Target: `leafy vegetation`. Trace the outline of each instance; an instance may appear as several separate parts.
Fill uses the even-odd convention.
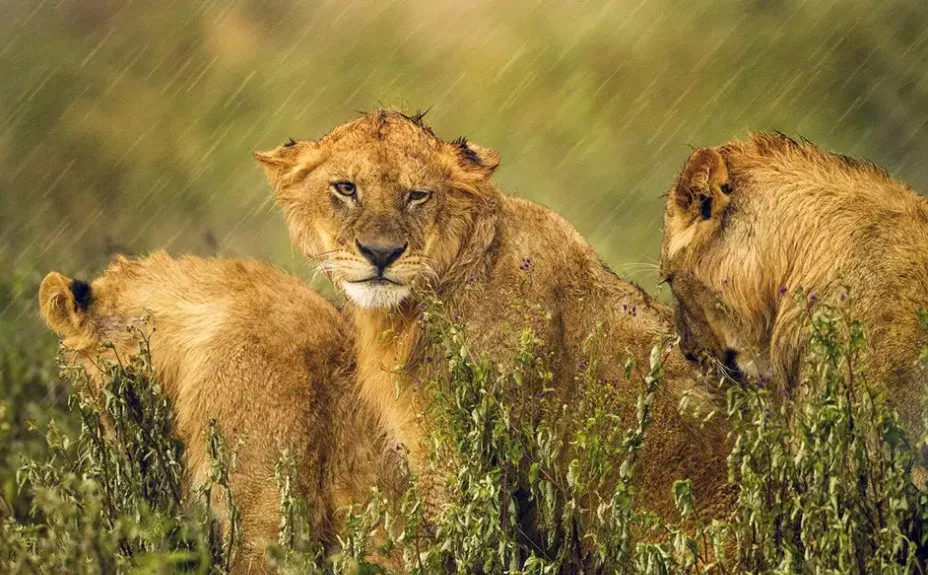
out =
[[[427,323],[441,352],[439,376],[428,385],[436,404],[428,416],[435,435],[433,464],[448,472],[448,504],[431,516],[421,476],[395,506],[373,491],[370,502],[353,508],[338,551],[324,550],[307,527],[306,507],[294,487],[294,459],[283,452],[275,473],[282,504],[280,540],[269,552],[271,562],[284,573],[378,573],[374,550],[410,572],[624,573],[907,573],[924,572],[928,542],[923,526],[928,522],[928,495],[912,483],[917,452],[861,368],[867,334],[843,309],[812,300],[808,301],[809,359],[803,386],[788,391],[771,382],[736,383],[722,380],[733,441],[728,470],[739,496],[728,521],[705,522],[695,515],[690,481],[680,480],[673,487],[680,521],[664,524],[652,514],[634,511],[636,456],[649,438],[650,407],[662,381],[663,344],[654,349],[649,366],[628,365],[627,377],[642,387],[636,419],[627,429],[612,424],[597,382],[587,381],[573,411],[535,425],[514,416],[513,402],[532,380],[544,382],[549,373],[533,352],[538,340],[529,329],[518,334],[520,344],[511,370],[502,370],[468,351],[463,327],[435,312]],[[139,356],[127,363],[108,365],[103,393],[93,394],[83,374],[71,372],[70,410],[46,425],[41,447],[6,454],[16,469],[2,471],[16,482],[3,493],[0,526],[0,569],[11,572],[225,572],[236,551],[235,504],[225,486],[235,455],[211,426],[203,432],[214,461],[211,481],[187,494],[180,489],[181,446],[169,436],[170,406],[151,377],[144,336]],[[11,371],[4,381],[29,375],[29,370]],[[29,385],[48,385],[48,380],[32,378]],[[221,511],[223,530],[209,500]]]

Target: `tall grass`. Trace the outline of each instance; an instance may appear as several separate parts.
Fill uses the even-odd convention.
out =
[[[55,572],[108,573],[136,571],[169,572],[180,570],[201,573],[227,570],[234,550],[235,503],[228,499],[227,539],[222,540],[216,519],[209,509],[210,491],[215,488],[228,492],[228,461],[223,455],[223,442],[212,425],[204,434],[213,455],[213,481],[189,494],[183,489],[182,446],[171,434],[172,409],[153,377],[145,337],[139,353],[125,363],[110,362],[104,366],[103,386],[97,389],[82,370],[68,370],[74,387],[68,404],[80,421],[79,431],[69,434],[51,420],[45,436],[45,456],[39,459],[22,452],[16,475],[19,502],[28,502],[29,510],[25,517],[5,517],[0,524],[0,568],[12,573]]]
[[[427,325],[441,353],[431,360],[441,367],[427,387],[434,402],[427,419],[433,433],[433,461],[447,477],[445,504],[433,516],[426,493],[428,472],[415,479],[400,501],[388,502],[376,491],[352,509],[338,549],[324,549],[309,531],[305,504],[295,486],[293,457],[282,453],[275,476],[282,502],[280,539],[268,554],[272,564],[284,573],[376,573],[398,568],[413,573],[911,573],[925,570],[928,495],[912,483],[917,451],[864,371],[866,333],[844,308],[811,301],[806,309],[809,350],[805,380],[795,389],[783,389],[776,381],[737,383],[722,379],[733,444],[728,470],[739,496],[726,522],[698,518],[691,483],[684,479],[672,486],[680,521],[667,523],[634,507],[639,494],[634,481],[638,454],[651,438],[650,407],[663,382],[662,360],[666,343],[654,349],[648,366],[628,365],[626,377],[642,389],[635,419],[628,427],[614,425],[595,381],[587,379],[575,407],[537,421],[519,418],[514,401],[550,376],[534,351],[539,342],[532,330],[522,330],[512,368],[503,370],[469,351],[463,327],[436,311]],[[47,424],[43,451],[20,451],[16,472],[18,492],[4,495],[5,507],[29,510],[5,515],[0,523],[0,568],[7,572],[226,572],[237,549],[235,504],[227,488],[232,452],[211,426],[203,432],[215,464],[209,484],[185,494],[182,486],[182,446],[170,436],[171,409],[153,378],[144,342],[137,357],[123,364],[110,364],[99,394],[76,372],[69,404],[80,423],[78,430]],[[223,505],[224,529],[220,528],[209,501]],[[377,565],[377,555],[396,559],[388,567]]]

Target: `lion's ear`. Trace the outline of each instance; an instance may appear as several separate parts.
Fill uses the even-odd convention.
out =
[[[696,221],[713,219],[720,215],[730,203],[731,185],[727,166],[724,157],[714,148],[699,148],[692,153],[671,192],[670,201],[676,209],[688,214]]]
[[[49,328],[60,334],[65,335],[71,334],[81,329],[92,298],[91,286],[85,282],[73,279],[56,272],[51,272],[43,279],[39,291],[39,305],[42,316]]]
[[[290,139],[289,141],[268,152],[254,152],[254,156],[264,169],[269,181],[275,189],[285,187],[297,181],[306,175],[318,164],[320,155],[315,142],[309,141],[297,141]]]
[[[489,177],[493,173],[500,163],[500,158],[499,154],[496,150],[485,148],[468,141],[463,136],[451,142],[451,143],[460,159],[462,167],[466,170],[480,173],[485,177]]]

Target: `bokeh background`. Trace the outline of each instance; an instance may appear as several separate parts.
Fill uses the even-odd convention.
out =
[[[431,108],[426,120],[447,139],[461,135],[500,151],[503,162],[496,178],[505,191],[547,204],[571,221],[617,271],[653,289],[663,197],[692,146],[720,143],[755,129],[777,129],[851,155],[866,156],[919,189],[928,190],[928,8],[923,0],[762,1],[708,2],[661,0],[596,2],[442,1],[281,1],[0,0],[0,325],[0,345],[10,346],[25,333],[51,337],[36,328],[35,288],[44,273],[55,268],[72,274],[95,275],[113,252],[144,253],[152,249],[267,258],[291,270],[307,270],[291,248],[252,150],[270,148],[289,137],[313,137],[380,104],[414,110]]]

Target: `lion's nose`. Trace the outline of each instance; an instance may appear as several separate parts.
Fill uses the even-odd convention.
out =
[[[401,246],[394,245],[372,244],[365,245],[356,239],[355,243],[360,253],[373,265],[377,268],[378,274],[382,275],[385,269],[397,260],[406,251],[408,244],[404,244]]]

